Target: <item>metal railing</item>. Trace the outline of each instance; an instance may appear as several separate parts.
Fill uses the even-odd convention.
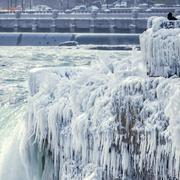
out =
[[[150,11],[146,11],[146,9],[127,8],[126,9],[116,8],[111,8],[106,11],[102,9],[97,10],[97,13],[109,14],[114,13],[120,14],[118,13],[125,14],[129,14],[134,13],[135,10],[137,14],[138,13],[149,14],[159,14],[165,13],[165,14],[169,12],[175,12],[175,9],[168,9],[164,8],[160,9],[151,9]],[[79,10],[75,11],[73,10],[69,10],[67,13],[66,11],[64,12],[61,10],[48,10],[44,11],[32,10],[22,10],[24,11],[16,10],[11,11],[7,10],[0,10],[0,15],[3,14],[13,14],[18,12],[30,14],[47,14],[55,12],[53,11],[58,11],[58,13],[72,14],[81,13],[81,14],[92,13],[92,11],[88,10],[83,10],[85,11]]]
[[[94,14],[96,18],[108,18],[106,19],[113,18],[123,19],[125,18],[132,19],[130,18],[137,19],[147,19],[152,16],[164,16],[165,18],[166,14],[164,13],[152,13],[154,14],[142,13],[135,12],[129,13],[104,13],[100,12],[96,13],[65,13],[54,12],[48,13],[50,12],[42,13],[36,13],[38,12],[30,13],[25,13],[16,11],[18,12],[14,13],[10,13],[0,14],[0,19],[12,19],[16,18],[21,19],[27,18],[28,19],[38,18],[42,19],[47,18],[51,19],[52,18],[72,18],[79,18],[83,19],[90,18],[94,17]]]
[[[162,22],[162,24],[160,26],[160,27],[165,29],[176,28],[180,28],[180,20],[174,20],[170,21],[169,20]]]

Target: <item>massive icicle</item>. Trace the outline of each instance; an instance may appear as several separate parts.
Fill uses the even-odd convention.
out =
[[[149,19],[148,25],[149,29],[142,34],[140,39],[142,52],[147,65],[147,71],[150,76],[161,76],[168,77],[174,75],[180,76],[180,27],[180,21],[169,22],[166,18],[160,17],[155,17],[157,18],[153,18]]]
[[[179,100],[180,96],[180,82],[179,78],[172,78],[166,79],[162,77],[156,78],[147,78],[142,58],[133,58],[141,55],[135,51],[129,58],[117,61],[106,61],[101,60],[94,62],[88,67],[45,69],[36,70],[31,72],[30,81],[30,89],[29,106],[27,116],[27,132],[25,140],[29,153],[26,155],[27,148],[23,151],[28,163],[24,165],[30,180],[34,177],[44,180],[67,180],[71,179],[78,180],[82,179],[86,180],[117,179],[136,179],[140,180],[144,178],[151,180],[160,178],[167,179],[176,179],[180,178],[180,144],[179,140],[180,128],[180,116],[179,112],[180,106]],[[38,173],[34,170],[38,168]]]

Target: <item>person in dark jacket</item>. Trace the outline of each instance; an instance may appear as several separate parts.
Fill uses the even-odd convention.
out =
[[[177,20],[177,18],[173,16],[173,15],[170,11],[167,16],[167,19],[170,20]]]

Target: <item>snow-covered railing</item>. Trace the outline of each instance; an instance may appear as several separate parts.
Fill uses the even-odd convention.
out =
[[[162,28],[168,29],[171,28],[180,28],[180,20],[172,21],[166,20],[168,21],[164,22],[161,24]]]
[[[148,22],[148,28],[140,37],[140,42],[143,56],[145,63],[146,61],[147,69],[147,74],[150,76],[162,76],[167,77],[175,75],[180,76],[180,22],[179,20],[175,21],[168,21],[166,18],[162,17],[153,17],[155,18],[150,18]]]
[[[159,27],[160,28],[168,29],[171,28],[180,28],[180,20],[173,20],[169,21],[171,20],[165,20],[163,17],[164,20],[160,22]],[[148,21],[148,26],[146,27],[151,28],[153,24],[152,25],[152,20],[155,18],[150,18]]]

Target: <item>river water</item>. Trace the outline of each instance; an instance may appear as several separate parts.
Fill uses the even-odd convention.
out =
[[[0,50],[0,155],[4,157],[4,148],[13,135],[12,133],[16,126],[18,122],[22,121],[26,110],[26,106],[28,99],[28,81],[29,71],[34,68],[45,67],[71,66],[80,66],[89,65],[92,61],[106,58],[106,60],[110,61],[113,59],[120,59],[128,55],[130,53],[127,51],[105,51],[91,50],[86,47],[78,48],[70,48],[48,47],[1,47]],[[0,167],[2,166],[0,163]]]

